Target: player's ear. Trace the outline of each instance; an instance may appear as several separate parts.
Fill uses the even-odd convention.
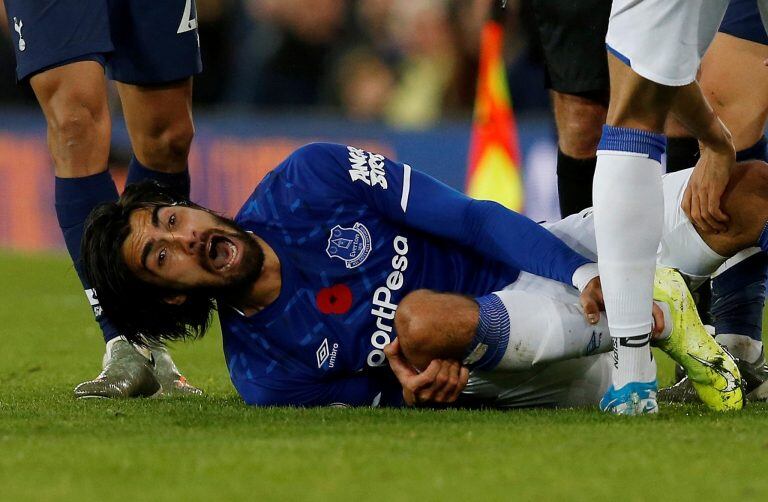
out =
[[[165,302],[172,305],[181,305],[187,301],[187,295],[182,293],[177,294],[169,295],[164,298]]]

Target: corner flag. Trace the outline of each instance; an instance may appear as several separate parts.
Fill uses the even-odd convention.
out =
[[[516,125],[511,105],[502,53],[503,45],[503,28],[499,21],[493,19],[486,22],[481,34],[478,82],[477,86],[467,179],[467,194],[475,198],[496,201],[515,211],[521,211],[524,203],[524,193],[520,168],[520,157]]]

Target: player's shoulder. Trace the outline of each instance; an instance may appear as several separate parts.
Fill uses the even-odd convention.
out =
[[[275,171],[278,176],[298,182],[307,181],[314,182],[318,178],[326,180],[333,179],[339,172],[339,168],[347,159],[349,146],[339,144],[320,142],[307,144],[295,150],[286,159]]]
[[[312,187],[319,180],[333,180],[341,164],[346,158],[348,146],[340,144],[317,142],[303,145],[295,150],[290,154],[263,179],[255,191],[269,191],[275,187],[290,188],[297,185],[303,188]]]
[[[326,201],[335,195],[343,197],[345,190],[345,177],[347,170],[343,168],[350,155],[350,147],[341,144],[317,142],[304,145],[296,149],[277,166],[265,176],[245,203],[235,220],[239,221],[244,215],[254,213],[254,208],[266,203],[275,211],[295,206],[300,201],[310,202],[322,200]]]

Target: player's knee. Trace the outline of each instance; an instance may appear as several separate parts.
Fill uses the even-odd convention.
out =
[[[398,307],[395,318],[395,327],[403,354],[415,367],[424,368],[434,359],[460,359],[474,336],[478,321],[477,304],[470,298],[455,294],[441,293],[423,289],[411,292],[402,299]]]
[[[145,132],[134,136],[134,149],[137,156],[145,162],[148,167],[160,171],[175,172],[186,167],[187,160],[194,134],[194,127],[191,119],[170,124],[164,124]]]
[[[102,103],[85,93],[74,91],[70,92],[65,91],[57,96],[51,103],[46,114],[46,118],[50,134],[54,136],[59,147],[77,146],[96,137],[106,125],[108,118],[106,111],[106,104]]]
[[[600,140],[603,122],[599,120],[593,120],[593,117],[577,117],[575,116],[559,123],[558,128],[559,137],[558,141],[561,151],[570,157],[579,158],[587,158],[595,156],[598,144]]]
[[[395,327],[403,352],[409,360],[421,359],[425,348],[429,346],[431,342],[429,338],[434,315],[433,301],[436,294],[428,290],[417,290],[410,293],[403,298],[398,306],[395,317]]]
[[[565,154],[575,158],[586,158],[594,156],[601,136],[602,126],[605,122],[606,112],[606,106],[600,101],[583,97],[560,94],[555,94],[554,100],[555,104],[559,147]]]
[[[418,367],[425,366],[438,355],[434,354],[435,336],[435,323],[443,314],[439,312],[435,301],[438,293],[424,289],[419,289],[408,294],[400,301],[395,316],[395,329],[404,355],[411,363]]]

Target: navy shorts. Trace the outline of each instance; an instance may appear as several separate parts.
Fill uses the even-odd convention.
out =
[[[719,31],[733,36],[742,39],[765,45],[768,45],[768,36],[759,11],[757,0],[731,0],[720,27]]]
[[[41,71],[74,61],[90,59],[104,64],[111,79],[130,84],[158,84],[184,79],[200,72],[202,68],[197,27],[195,0],[4,0],[17,62],[16,73],[19,81]]]

